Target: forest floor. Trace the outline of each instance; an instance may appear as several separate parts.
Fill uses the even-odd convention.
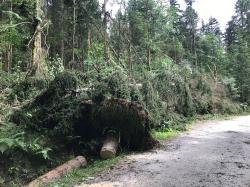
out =
[[[185,187],[189,186],[196,187],[211,187],[219,187],[223,186],[228,187],[250,187],[250,116],[234,117],[228,120],[214,120],[196,123],[190,131],[184,133],[169,141],[162,142],[161,146],[149,152],[136,154],[128,156],[110,170],[102,173],[94,179],[88,181],[89,185],[83,184],[80,187],[91,186],[97,187],[102,186],[109,187],[115,186],[119,187],[123,186],[130,187]]]

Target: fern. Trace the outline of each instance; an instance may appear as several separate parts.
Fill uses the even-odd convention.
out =
[[[42,146],[39,142],[40,139],[38,138],[32,141],[27,141],[25,138],[25,133],[24,131],[18,132],[20,129],[16,128],[16,130],[14,125],[4,125],[4,126],[0,128],[0,152],[3,154],[7,154],[11,152],[13,152],[17,150],[20,150],[30,154],[33,154],[41,156],[45,159],[49,159],[49,154],[48,154],[52,149]],[[13,128],[15,129],[13,132]]]

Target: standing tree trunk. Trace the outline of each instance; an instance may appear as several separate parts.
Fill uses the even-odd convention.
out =
[[[64,65],[65,65],[64,62],[65,64],[64,59],[64,53],[65,49],[64,40],[64,19],[62,15],[64,14],[64,4],[63,0],[61,0],[60,3],[60,11],[62,12],[61,16],[62,16],[60,19],[61,29],[60,38],[61,42],[60,40],[60,45],[61,59]]]
[[[62,37],[61,42],[61,59],[64,65],[65,65],[64,58],[64,40]],[[62,34],[63,32],[63,31],[62,29]],[[61,28],[63,29],[63,27]]]
[[[13,54],[13,48],[12,44],[9,44],[8,49],[8,56],[7,54],[8,58],[8,66],[7,64],[8,68],[8,73],[12,72],[11,71],[12,64]],[[13,12],[13,5],[12,0],[10,0],[10,11]],[[12,15],[11,13],[10,20],[10,24],[11,26],[13,22],[12,21]]]
[[[44,51],[42,47],[42,20],[44,16],[43,8],[44,2],[44,0],[36,0],[36,16],[37,24],[34,36],[34,42],[32,58],[32,75],[37,75],[42,73],[42,64],[44,60]]]
[[[128,56],[129,62],[128,61],[129,65],[129,74],[131,77],[132,71],[132,67],[133,69],[132,64],[132,55],[131,42],[129,42],[128,54],[129,58]]]
[[[9,44],[8,48],[7,57],[7,72],[10,73],[11,71],[12,62],[13,48],[12,44]]]
[[[109,0],[104,0],[103,9],[103,13],[104,17],[103,21],[104,31],[104,60],[106,64],[109,64],[109,52],[108,39],[107,24],[108,15],[107,14],[106,8],[108,1]]]
[[[75,63],[75,50],[74,52],[75,45],[75,41],[76,27],[76,0],[73,0],[73,28],[72,43],[72,65],[76,64]]]
[[[117,48],[118,53],[117,51],[118,56],[117,59],[119,64],[120,62],[120,61],[121,45],[120,47],[121,43],[121,20],[120,16],[121,10],[121,6],[120,8],[119,12],[119,16],[118,20],[119,18],[118,23],[118,50]]]
[[[149,24],[150,18],[148,5],[148,1],[147,0],[147,4],[146,7],[147,5],[146,17],[147,21],[146,26],[147,42],[147,62],[148,68],[150,71],[151,61],[151,53],[150,38],[150,31]]]
[[[118,44],[118,53],[117,51],[118,55],[118,63],[120,63],[121,53],[121,41],[122,43],[121,38],[122,40],[121,35],[121,22],[122,16],[121,18],[122,12],[122,4],[120,1],[120,5],[118,13],[119,17],[118,15],[118,41],[119,39]]]
[[[87,73],[89,70],[89,65],[88,61],[90,57],[89,53],[90,55],[91,45],[92,45],[91,42],[91,31],[89,28],[88,32],[87,41]]]
[[[195,65],[195,68],[198,68],[197,54],[196,49],[196,39],[195,32],[195,28],[193,28],[192,31],[192,44],[191,42],[192,50],[192,55],[193,53],[195,60],[194,58],[195,63],[194,61]]]
[[[49,56],[52,58],[54,58],[58,56],[59,57],[60,57],[62,61],[64,66],[66,66],[69,64],[65,64],[65,37],[64,30],[65,30],[64,26],[65,22],[64,21],[65,19],[64,14],[65,16],[64,0],[52,0],[53,4],[50,7],[49,15],[51,22],[50,30],[49,34],[49,38],[54,42],[50,42],[50,52]],[[47,1],[49,0],[45,0]]]
[[[133,68],[132,59],[132,48],[131,39],[132,41],[131,37],[132,39],[131,34],[131,28],[129,25],[129,38],[128,43],[129,41],[128,54],[128,58],[129,70],[129,74],[131,78]]]

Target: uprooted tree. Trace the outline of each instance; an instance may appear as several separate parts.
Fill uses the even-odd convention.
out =
[[[92,140],[98,140],[103,141],[108,135],[112,131],[117,142],[114,142],[114,155],[115,153],[119,142],[122,147],[133,149],[143,149],[151,147],[155,143],[151,137],[150,130],[152,122],[146,109],[141,104],[127,99],[111,98],[102,98],[99,92],[91,101],[83,95],[78,95],[77,88],[77,80],[74,74],[68,73],[64,73],[51,82],[48,88],[32,102],[23,107],[21,110],[15,112],[11,120],[18,124],[23,125],[35,130],[42,131],[46,129],[50,130],[58,139],[64,140],[71,136],[80,136],[82,141],[88,142]],[[80,89],[84,91],[89,89]]]

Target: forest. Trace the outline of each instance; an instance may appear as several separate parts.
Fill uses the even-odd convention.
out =
[[[177,0],[117,0],[118,11],[108,11],[109,0],[0,0],[0,186],[22,186],[54,168],[79,155],[84,155],[91,164],[100,159],[100,151],[104,140],[113,146],[112,154],[124,154],[131,151],[141,151],[150,149],[158,144],[157,134],[185,131],[189,122],[203,116],[228,115],[238,115],[249,111],[250,93],[250,0],[236,0],[234,14],[223,31],[217,19],[212,16],[207,23],[202,21],[193,6],[195,0],[185,0],[185,9],[181,9]],[[70,181],[70,186],[79,181]],[[101,155],[105,158],[111,155]]]

